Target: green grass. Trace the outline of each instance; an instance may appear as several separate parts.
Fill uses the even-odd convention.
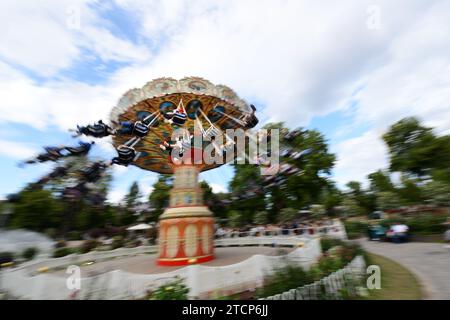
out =
[[[380,266],[381,272],[381,289],[377,290],[369,290],[369,296],[365,299],[374,300],[419,300],[423,298],[422,288],[415,276],[407,269],[401,265],[387,258],[370,253],[367,254],[369,260],[367,265],[376,265]]]

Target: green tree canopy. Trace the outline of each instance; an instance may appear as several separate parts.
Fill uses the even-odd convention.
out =
[[[157,182],[153,186],[153,191],[150,193],[149,198],[150,203],[155,210],[154,218],[156,219],[159,215],[163,213],[163,211],[169,204],[170,194],[170,190],[172,186],[171,179],[168,175],[159,175]]]
[[[128,208],[132,209],[139,203],[139,199],[141,195],[140,192],[138,183],[135,180],[130,187],[128,194],[125,197],[125,202]]]
[[[428,173],[430,169],[442,166],[436,157],[441,151],[441,144],[445,143],[445,139],[437,139],[430,128],[421,125],[417,118],[412,117],[402,119],[390,127],[389,131],[382,136],[389,149],[390,159],[390,170],[402,172],[418,176],[422,176]]]
[[[396,193],[392,192],[382,192],[378,194],[377,203],[377,205],[379,209],[384,210],[395,209],[401,206],[401,201],[399,197]]]
[[[379,170],[375,172],[368,175],[368,178],[370,182],[370,189],[371,191],[376,193],[383,192],[392,192],[396,189],[395,188],[390,178],[388,173],[383,172],[382,170]]]
[[[23,228],[38,231],[43,231],[49,228],[57,228],[62,222],[63,214],[63,209],[59,201],[55,199],[50,191],[46,190],[26,189],[19,193],[20,200],[15,204],[11,224],[14,228]]]

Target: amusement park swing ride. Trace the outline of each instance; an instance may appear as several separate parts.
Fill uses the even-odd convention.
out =
[[[200,172],[220,167],[224,162],[191,161],[199,155],[201,160],[206,147],[211,144],[219,155],[224,158],[229,152],[237,157],[235,141],[226,134],[226,129],[239,129],[248,130],[257,126],[256,108],[238,97],[232,89],[223,85],[214,85],[210,81],[196,77],[188,77],[180,80],[169,78],[160,78],[149,82],[141,89],[132,89],[125,93],[111,110],[109,124],[101,120],[94,124],[85,126],[77,126],[73,137],[84,135],[89,137],[102,138],[110,136],[118,155],[108,162],[102,161],[95,162],[82,169],[79,184],[64,191],[67,197],[81,197],[86,194],[90,186],[99,180],[106,169],[113,165],[133,165],[142,169],[163,174],[173,174],[174,178],[168,207],[159,218],[159,255],[157,261],[159,265],[173,266],[200,263],[214,259],[214,218],[208,207],[204,205],[202,191],[198,183],[198,177]],[[75,147],[46,147],[44,153],[24,162],[26,164],[54,161],[67,157],[87,155],[94,143],[81,142]],[[282,164],[280,174],[265,178],[266,185],[272,186],[283,180],[287,174],[298,174],[298,170],[287,164]],[[58,165],[50,174],[40,180],[38,184],[66,175],[69,169]],[[287,148],[283,148],[280,154],[284,157],[300,157],[308,153],[308,149],[298,155]],[[196,136],[201,135],[200,143],[196,143]],[[285,140],[293,139],[291,136],[284,136]],[[295,136],[295,131],[289,134]]]

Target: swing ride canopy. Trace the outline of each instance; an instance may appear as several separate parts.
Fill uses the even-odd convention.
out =
[[[173,173],[173,165],[168,159],[168,155],[158,146],[165,141],[170,140],[173,131],[176,127],[164,121],[164,114],[172,112],[180,106],[184,107],[187,116],[187,120],[183,127],[193,134],[195,123],[205,130],[214,128],[219,134],[228,129],[234,129],[245,128],[245,123],[241,120],[244,116],[252,114],[253,110],[244,100],[240,99],[232,89],[223,85],[214,85],[210,81],[196,77],[188,77],[180,80],[169,78],[161,78],[148,82],[142,89],[132,89],[125,93],[111,112],[110,118],[113,129],[120,130],[122,122],[133,122],[146,119],[153,121],[149,133],[135,144],[134,149],[141,154],[133,164],[143,169],[165,174]],[[113,143],[116,148],[126,143],[130,138],[125,135],[113,135]],[[205,164],[201,165],[201,171],[212,169],[222,164]]]

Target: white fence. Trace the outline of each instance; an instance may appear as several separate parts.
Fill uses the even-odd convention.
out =
[[[190,299],[206,298],[231,294],[255,288],[261,285],[265,275],[283,263],[287,259],[294,261],[307,268],[318,259],[321,253],[320,242],[318,238],[305,240],[298,237],[283,237],[283,244],[297,245],[303,241],[304,246],[295,250],[286,256],[275,256],[255,255],[248,259],[237,264],[215,267],[200,265],[191,265],[171,272],[158,274],[137,274],[116,270],[87,278],[81,278],[81,290],[69,290],[66,283],[66,277],[60,277],[50,274],[35,274],[37,266],[44,265],[50,268],[60,267],[72,264],[78,264],[84,261],[95,261],[127,255],[132,255],[151,252],[157,247],[142,247],[131,249],[117,249],[112,251],[94,252],[82,255],[76,255],[25,264],[18,268],[3,271],[0,280],[0,288],[15,297],[22,299],[43,299],[47,300],[72,299],[134,299],[143,297],[149,289],[153,289],[177,277],[184,278],[190,290]],[[258,237],[248,237],[258,241],[253,243],[243,238],[233,240],[257,245],[261,243]],[[268,244],[282,240],[272,237],[260,237],[266,238]]]
[[[260,228],[256,227],[248,231],[243,232],[233,231],[223,231],[223,233],[217,231],[216,236],[220,239],[228,239],[254,237],[260,236],[263,237],[275,237],[298,236],[305,237],[326,236],[331,238],[335,238],[343,240],[347,240],[347,237],[344,225],[337,219],[335,219],[332,224],[319,226],[313,226],[297,228],[292,228],[284,229],[280,227],[273,229]]]
[[[268,297],[260,300],[307,300],[330,299],[343,299],[342,290],[344,290],[353,297],[357,292],[357,288],[365,272],[366,265],[363,256],[357,256],[344,268],[339,270],[320,280],[308,285],[287,291],[283,293]]]

